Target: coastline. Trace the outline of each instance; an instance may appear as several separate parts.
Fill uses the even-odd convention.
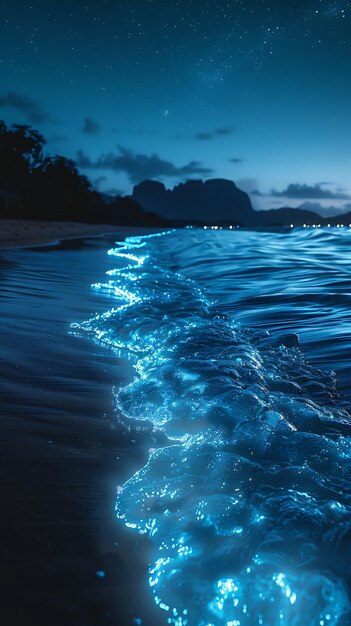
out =
[[[149,232],[148,227],[121,226],[109,224],[94,224],[75,222],[18,220],[14,219],[0,219],[0,249],[27,247],[49,245],[62,240],[76,239],[88,237],[95,237],[102,236],[106,234],[132,234],[136,232],[144,231]],[[150,230],[157,231],[157,227]]]
[[[3,424],[0,453],[4,476],[2,498],[6,512],[0,523],[1,535],[7,538],[0,550],[3,597],[0,612],[3,624],[34,626],[86,626],[115,624],[133,626],[141,619],[144,626],[161,626],[161,621],[147,584],[149,546],[145,537],[136,540],[115,518],[116,487],[127,480],[130,467],[143,466],[154,441],[143,433],[139,436],[117,423],[112,394],[113,386],[133,375],[127,361],[80,338],[72,336],[69,331],[72,321],[88,319],[92,312],[103,311],[110,306],[110,299],[98,298],[89,285],[114,264],[115,258],[107,255],[107,248],[127,236],[126,228],[115,234],[72,241],[73,245],[16,247],[0,250],[0,291],[2,322],[0,332],[1,355],[0,366],[0,388]],[[80,225],[66,234],[83,233]],[[138,234],[136,229],[127,233]]]

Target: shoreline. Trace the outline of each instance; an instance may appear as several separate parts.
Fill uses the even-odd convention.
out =
[[[107,224],[93,224],[80,222],[50,221],[19,220],[13,219],[0,219],[0,250],[15,248],[20,248],[31,247],[54,244],[63,240],[78,239],[88,237],[97,237],[112,234],[132,234],[136,232],[144,231],[149,232],[150,229],[157,232],[160,229],[150,227],[122,226]]]

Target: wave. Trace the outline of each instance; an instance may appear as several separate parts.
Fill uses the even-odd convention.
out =
[[[116,517],[128,527],[151,538],[153,560],[148,579],[157,605],[165,612],[165,621],[176,626],[333,626],[350,623],[351,508],[351,422],[349,410],[337,396],[335,376],[312,367],[304,360],[294,333],[273,337],[267,332],[242,328],[221,312],[197,283],[172,269],[172,244],[179,235],[172,232],[128,238],[109,251],[119,267],[110,271],[108,281],[92,287],[115,300],[113,308],[82,323],[72,325],[74,333],[86,335],[132,360],[136,378],[114,394],[118,418],[163,432],[166,437],[163,447],[150,451],[148,462],[122,486],[116,504]]]

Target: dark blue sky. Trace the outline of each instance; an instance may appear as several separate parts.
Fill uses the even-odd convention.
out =
[[[48,140],[48,152],[65,154],[79,161],[82,169],[102,191],[112,189],[129,192],[133,183],[147,177],[160,178],[169,186],[190,177],[229,177],[247,190],[259,190],[252,197],[255,207],[316,205],[351,208],[350,157],[351,65],[351,2],[323,0],[260,0],[253,2],[242,0],[185,1],[149,0],[122,1],[4,0],[0,2],[0,117],[7,122],[28,122],[43,132]]]

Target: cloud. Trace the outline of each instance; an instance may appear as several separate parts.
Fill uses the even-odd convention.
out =
[[[77,151],[77,164],[80,168],[85,169],[95,169],[93,168],[99,169],[99,164],[94,164],[94,163],[89,157],[84,154],[82,150],[78,150],[80,151]]]
[[[101,129],[100,125],[94,120],[90,117],[86,117],[84,121],[84,124],[82,129],[81,132],[88,135],[95,135],[99,133]]]
[[[62,135],[55,135],[51,137],[51,141],[57,143],[64,142],[68,141],[68,138]]]
[[[113,127],[111,130],[112,133],[122,135],[126,135],[153,136],[159,134],[156,130],[152,129],[144,129],[139,127],[131,128],[130,126],[122,127],[124,126],[120,127]]]
[[[100,187],[105,181],[106,183],[107,177],[102,175],[93,180],[93,184],[96,189]]]
[[[183,166],[179,167],[169,161],[162,159],[156,153],[150,156],[136,153],[123,147],[119,147],[120,154],[111,154],[103,155],[94,162],[87,156],[81,150],[77,152],[77,162],[79,167],[83,169],[92,169],[107,170],[115,172],[125,172],[132,183],[136,183],[148,178],[167,177],[181,177],[190,176],[195,174],[202,175],[208,175],[213,173],[212,169],[204,167],[199,161],[192,161]]]
[[[312,186],[305,184],[293,183],[295,184],[289,184],[285,190],[279,191],[273,189],[269,195],[276,197],[285,197],[295,199],[306,199],[310,200],[333,199],[342,200],[351,199],[351,196],[347,194],[342,190],[339,189],[335,191],[324,188],[325,183],[318,183]],[[256,195],[262,195],[258,191]]]
[[[254,190],[258,189],[259,185],[259,181],[255,178],[244,178],[236,181],[237,186],[244,191],[245,191],[250,194],[258,195],[262,195]]]
[[[119,196],[123,196],[125,195],[123,191],[117,188],[110,188],[101,192],[102,193],[106,196],[114,197]]]
[[[234,129],[232,128],[219,128],[214,131],[214,134],[219,136],[224,135],[229,135],[233,133],[234,131]]]
[[[228,161],[234,164],[239,164],[243,162],[243,159],[235,157],[235,158],[228,159],[230,160]]]
[[[200,141],[205,141],[212,140],[220,136],[223,136],[230,135],[234,132],[235,128],[227,128],[223,127],[225,128],[218,128],[213,131],[209,132],[205,132],[197,133],[194,138]]]
[[[51,120],[51,116],[47,112],[43,110],[40,104],[34,99],[26,95],[15,92],[9,92],[5,95],[0,97],[0,107],[7,107],[24,113],[27,117],[28,121],[35,123],[39,123]]]
[[[210,133],[202,132],[204,133],[199,133],[195,135],[195,137],[197,140],[204,141],[213,139],[215,136],[214,134]]]

